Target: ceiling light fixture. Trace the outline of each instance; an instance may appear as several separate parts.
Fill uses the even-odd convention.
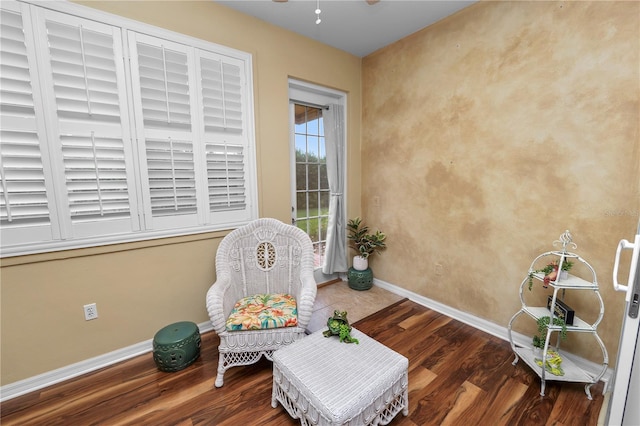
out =
[[[317,6],[315,11],[316,15],[317,18],[315,22],[317,25],[321,23],[320,15],[321,11],[320,6],[319,7],[320,0],[317,0]]]

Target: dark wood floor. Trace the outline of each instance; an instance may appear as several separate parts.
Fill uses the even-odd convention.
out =
[[[356,323],[358,329],[409,358],[409,417],[398,416],[391,422],[392,426],[425,425],[596,425],[603,399],[601,382],[592,388],[593,401],[588,400],[581,384],[547,382],[546,397],[539,397],[539,378],[522,363],[512,367],[513,354],[508,343],[407,300],[403,300]],[[217,351],[218,337],[212,332],[203,334],[201,357],[187,369],[174,373],[165,373],[157,370],[150,354],[5,402],[0,407],[2,425],[292,425],[300,423],[291,419],[281,406],[271,409],[271,364],[264,360],[253,366],[234,368],[225,373],[225,386],[218,389],[214,387],[218,356]]]

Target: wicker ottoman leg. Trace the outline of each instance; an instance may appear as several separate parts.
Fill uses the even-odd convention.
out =
[[[408,393],[408,385],[407,388],[404,392],[404,407],[402,412],[405,417],[409,415]]]

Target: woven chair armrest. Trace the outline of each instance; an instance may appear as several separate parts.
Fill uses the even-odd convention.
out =
[[[206,300],[206,307],[213,327],[217,334],[222,333],[226,331],[226,321],[239,297],[235,293],[236,287],[234,287],[228,275],[221,275],[210,288],[207,293]]]
[[[312,272],[301,274],[300,278],[301,282],[296,294],[294,296],[296,297],[298,313],[298,326],[302,328],[306,328],[310,321],[317,292],[317,285]]]

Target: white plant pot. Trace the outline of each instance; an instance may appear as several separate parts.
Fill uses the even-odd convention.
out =
[[[541,358],[542,356],[542,349],[541,349],[537,347],[533,347],[532,350],[533,354],[535,358]]]
[[[560,278],[561,280],[565,280],[568,279],[568,271],[562,270],[560,273]]]
[[[367,258],[360,256],[354,256],[353,261],[353,268],[357,270],[363,271],[367,269],[368,267],[368,258]]]

